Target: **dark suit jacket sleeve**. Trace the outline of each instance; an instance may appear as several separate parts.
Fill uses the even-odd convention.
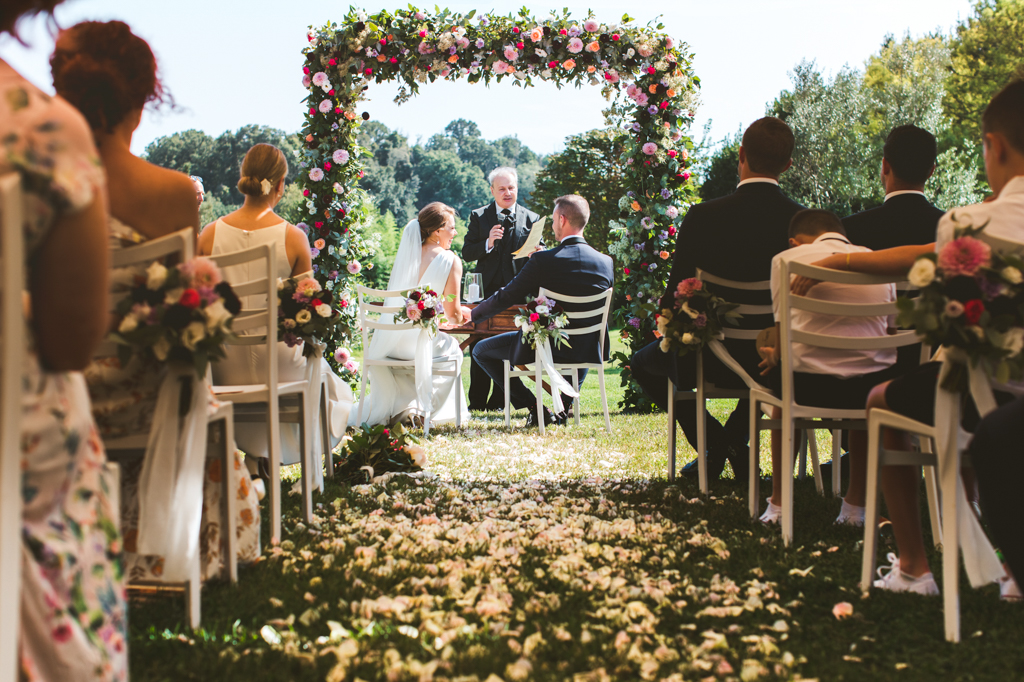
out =
[[[477,261],[488,255],[486,249],[486,244],[490,227],[486,227],[481,224],[481,218],[484,212],[473,211],[470,216],[468,227],[462,250],[462,258],[467,262]]]
[[[541,274],[543,270],[543,265],[537,255],[529,260],[520,272],[505,286],[481,303],[473,310],[472,323],[482,322],[515,305],[525,305],[527,295],[536,295],[541,286]]]
[[[672,268],[667,284],[666,290],[659,304],[659,309],[672,309],[675,305],[674,293],[680,281],[695,276],[696,268],[693,256],[694,252],[691,243],[691,238],[693,231],[701,229],[698,206],[692,206],[688,212],[682,223],[678,233]]]

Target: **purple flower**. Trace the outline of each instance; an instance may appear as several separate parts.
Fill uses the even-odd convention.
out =
[[[475,43],[476,47],[479,49],[483,48],[485,44],[485,42],[482,38],[478,38]]]
[[[337,278],[339,274],[337,270],[331,270],[329,274],[329,278],[333,280]]]
[[[318,257],[320,254],[320,250],[316,248],[311,248],[311,257],[314,258]]]
[[[646,229],[650,229],[653,225],[653,220],[650,216],[646,216],[641,219],[641,226]]]
[[[633,191],[627,191],[627,196],[630,198],[635,198],[635,192]]]
[[[449,50],[449,54],[452,55],[456,54],[457,52],[457,48],[456,46],[452,46]]]
[[[640,321],[639,318],[633,317],[628,320],[628,324],[633,327],[639,329],[640,325]]]
[[[656,105],[652,105],[648,107],[648,113],[652,115],[654,115],[658,113],[658,108]]]
[[[281,339],[288,347],[295,347],[300,341],[298,337],[292,332],[289,331],[282,334]]]
[[[669,236],[668,232],[666,231],[661,231],[659,234],[659,238],[662,240],[667,240]]]
[[[576,24],[571,25],[568,30],[568,35],[571,37],[577,37],[582,33],[582,29]]]
[[[664,199],[669,199],[672,195],[671,191],[666,188],[661,190],[661,197]]]
[[[634,246],[635,250],[640,251],[642,251],[644,247],[644,243],[635,243]]]
[[[313,264],[312,269],[314,273],[320,272],[319,271],[319,265],[315,264]]]
[[[647,268],[649,272],[654,272],[657,268],[657,264],[655,263],[651,263]]]
[[[704,328],[707,323],[707,317],[705,313],[700,313],[693,321],[695,327],[700,328]]]
[[[642,127],[639,122],[634,122],[631,127],[631,129],[635,132],[639,132],[642,128]]]
[[[300,222],[295,225],[301,230],[308,236],[310,232],[309,227],[306,223],[302,222]]]

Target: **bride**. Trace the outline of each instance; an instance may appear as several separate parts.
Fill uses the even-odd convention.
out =
[[[454,300],[443,303],[448,323],[461,324],[463,320],[459,295],[462,276],[462,262],[450,249],[456,234],[454,209],[440,202],[432,202],[422,209],[415,220],[406,225],[388,283],[388,291],[404,291],[420,286],[428,286],[436,292],[455,296]],[[455,377],[425,375],[419,387],[413,375],[393,373],[390,367],[370,366],[366,368],[370,391],[363,404],[354,405],[350,414],[351,426],[388,424],[422,418],[424,413],[419,406],[429,402],[431,406],[431,424],[456,421],[456,391],[463,391],[463,385],[456,385]],[[422,336],[419,330],[375,330],[365,354],[366,361],[386,358],[409,360],[417,357],[417,346]],[[443,332],[432,338],[428,356],[436,361],[457,359],[461,363],[463,354],[456,339]],[[469,421],[464,393],[461,397],[461,422]],[[402,299],[387,299],[385,306],[402,306]],[[392,315],[382,315],[380,322],[392,322]]]

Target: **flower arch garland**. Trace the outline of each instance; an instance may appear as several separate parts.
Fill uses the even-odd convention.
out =
[[[651,340],[656,309],[670,269],[677,227],[688,207],[699,200],[688,168],[693,145],[687,133],[694,116],[690,109],[700,80],[694,75],[687,47],[661,32],[662,25],[635,26],[627,15],[618,23],[600,23],[591,12],[582,22],[553,12],[547,19],[536,19],[525,9],[516,15],[458,14],[444,8],[432,14],[411,8],[372,15],[352,8],[341,25],[333,23],[309,31],[302,77],[308,92],[299,177],[309,217],[303,226],[313,243],[314,269],[322,285],[337,291],[351,330],[356,326],[354,306],[346,306],[363,261],[375,248],[360,236],[369,218],[370,198],[356,186],[363,173],[361,159],[369,153],[357,144],[357,129],[370,115],[356,111],[371,83],[401,82],[397,103],[405,102],[418,92],[420,85],[440,79],[490,83],[508,79],[525,88],[538,78],[562,85],[600,85],[606,97],[622,94],[635,106],[630,131],[634,145],[621,159],[633,189],[619,199],[620,219],[609,226],[617,237],[611,251],[621,269],[625,300],[615,313],[633,351]],[[645,402],[635,385],[627,391],[627,408]],[[333,346],[346,343],[349,331],[331,340]]]

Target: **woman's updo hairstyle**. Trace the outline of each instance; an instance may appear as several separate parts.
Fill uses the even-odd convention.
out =
[[[42,13],[49,14],[52,21],[52,15],[56,6],[60,5],[63,0],[5,0],[0,6],[0,31],[10,32],[12,36],[20,40],[17,34],[15,24],[23,17],[27,18]]]
[[[284,153],[278,148],[270,144],[260,143],[253,146],[246,154],[242,163],[240,173],[240,179],[237,185],[238,190],[247,196],[258,197],[269,195],[278,182],[288,174],[288,165]],[[269,184],[264,186],[264,180]]]
[[[157,76],[157,65],[153,52],[146,41],[133,34],[126,23],[119,21],[99,22],[90,21],[80,23],[60,33],[50,63],[56,92],[79,110],[87,120],[93,130],[110,133],[132,111],[152,102],[160,104],[172,102]]]
[[[454,221],[455,213],[455,209],[441,202],[433,202],[422,208],[418,215],[420,229],[421,243],[426,244],[431,234],[443,228],[447,224],[449,217]]]

